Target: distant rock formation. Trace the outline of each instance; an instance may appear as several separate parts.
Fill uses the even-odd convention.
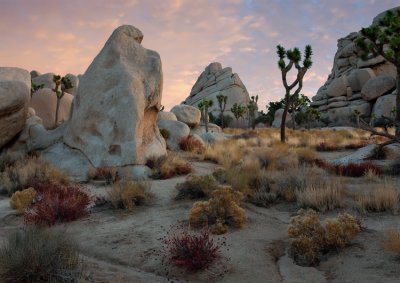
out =
[[[198,103],[204,98],[212,99],[214,101],[213,105],[209,110],[209,112],[216,116],[220,114],[216,97],[219,93],[227,96],[226,112],[224,114],[234,117],[230,110],[234,103],[237,103],[243,105],[247,105],[250,100],[248,91],[239,77],[238,73],[233,73],[231,67],[222,68],[221,63],[215,62],[207,66],[201,74],[192,88],[190,94],[183,103],[197,107]]]
[[[346,126],[352,124],[355,116],[354,112],[357,110],[365,119],[374,116],[379,125],[379,119],[382,115],[389,116],[392,114],[392,109],[395,105],[389,106],[388,103],[394,100],[385,98],[395,92],[396,69],[394,65],[386,61],[382,56],[378,56],[369,60],[365,61],[361,59],[361,51],[356,45],[355,40],[361,35],[360,32],[352,32],[347,36],[338,40],[338,49],[335,55],[332,71],[324,85],[319,89],[317,93],[312,99],[311,105],[321,111],[322,115],[328,118],[332,125],[341,125]],[[379,18],[383,16],[385,11],[374,18],[373,23],[377,23]]]

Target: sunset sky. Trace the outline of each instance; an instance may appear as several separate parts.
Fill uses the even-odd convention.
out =
[[[277,43],[289,48],[297,46],[303,51],[305,44],[311,44],[314,51],[314,65],[307,75],[303,93],[311,97],[325,81],[332,67],[333,59],[336,49],[337,39],[371,24],[373,17],[383,11],[399,5],[399,0],[141,0],[0,0],[0,66],[13,66],[43,72],[54,72],[63,75],[67,73],[80,74],[85,71],[114,29],[123,24],[134,25],[144,33],[143,46],[156,51],[161,55],[164,77],[163,104],[168,109],[184,100],[199,75],[209,63],[217,61],[222,63],[223,67],[231,66],[234,72],[238,73],[251,95],[260,95],[259,108],[264,110],[266,102],[279,100],[282,96],[283,89],[275,51]]]

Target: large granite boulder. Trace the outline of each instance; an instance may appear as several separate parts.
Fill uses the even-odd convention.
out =
[[[186,124],[190,127],[194,127],[200,124],[201,115],[201,111],[197,108],[193,106],[189,105],[183,105],[178,105],[174,106],[171,110],[172,113],[174,113],[178,121],[182,122]]]
[[[162,120],[158,122],[157,123],[159,129],[164,129],[168,131],[169,135],[170,136],[166,139],[167,147],[171,150],[177,150],[181,149],[179,144],[182,138],[183,138],[187,137],[190,133],[190,129],[188,125],[184,123],[179,121],[166,120]]]
[[[246,105],[250,102],[249,94],[238,74],[234,73],[230,67],[222,68],[221,63],[215,62],[207,66],[201,74],[192,88],[190,94],[183,103],[187,105],[191,105],[195,107],[200,103],[203,98],[213,100],[213,105],[208,111],[215,116],[220,114],[220,112],[216,96],[220,94],[227,96],[226,110],[224,114],[234,117],[230,110],[233,104],[237,103],[240,105]]]
[[[359,111],[361,116],[364,118],[370,116],[371,110],[371,105],[367,102],[363,101],[360,103],[355,103],[344,107],[332,108],[329,109],[321,115],[324,117],[328,117],[332,124],[337,126],[342,125],[353,125],[355,122],[355,110]]]
[[[386,95],[379,97],[373,107],[372,113],[375,118],[379,122],[382,117],[382,116],[394,118],[394,111],[396,103],[396,95],[394,94],[388,94],[390,95]],[[380,123],[376,123],[374,124],[378,126]]]
[[[389,76],[382,75],[377,77],[376,77],[369,80],[368,81],[363,87],[361,91],[362,96],[364,100],[370,101],[390,92],[394,89],[396,85],[396,81],[393,77]]]
[[[163,111],[159,111],[161,112],[158,112],[157,118],[157,122],[163,120],[168,120],[177,121],[177,118],[175,114],[171,112]]]
[[[103,48],[93,61],[79,81],[79,87],[73,103],[72,114],[64,135],[64,143],[72,148],[77,149],[85,155],[95,167],[108,166],[142,165],[152,156],[157,157],[167,154],[165,142],[156,125],[156,120],[161,104],[162,82],[162,72],[160,56],[157,52],[144,48],[141,44],[144,35],[140,30],[132,26],[124,25],[114,31]]]
[[[5,67],[0,67],[0,148],[2,147],[10,141],[24,128],[28,113],[28,104],[30,95],[31,81],[30,73],[27,71],[19,68]]]
[[[47,88],[43,88],[34,93],[30,101],[29,106],[35,110],[36,115],[40,117],[45,128],[50,129],[55,127],[55,116],[57,100],[56,94],[52,90]],[[68,93],[64,93],[63,97],[60,102],[57,125],[66,121],[69,119],[73,96]]]

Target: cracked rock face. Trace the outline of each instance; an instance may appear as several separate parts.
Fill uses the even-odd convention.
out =
[[[209,64],[201,74],[192,88],[189,96],[183,103],[189,105],[196,107],[203,98],[207,98],[213,100],[213,105],[209,110],[209,112],[213,112],[214,115],[219,115],[220,113],[216,96],[222,94],[227,96],[226,112],[224,114],[234,117],[230,110],[234,103],[245,105],[249,103],[250,98],[246,88],[240,78],[238,74],[232,72],[232,68],[228,67],[222,68],[221,63],[215,62],[210,64]]]
[[[135,27],[125,25],[116,29],[110,37],[103,48],[93,61],[79,82],[79,87],[74,99],[71,117],[64,135],[64,141],[69,147],[80,150],[90,161],[95,167],[104,166],[119,166],[144,164],[149,157],[153,156],[158,157],[166,154],[166,145],[156,125],[157,115],[161,105],[162,85],[163,80],[160,55],[156,52],[145,48],[141,45],[143,33]]]
[[[351,124],[354,117],[355,106],[360,109],[359,105],[363,105],[362,110],[363,117],[368,119],[372,114],[378,119],[382,114],[389,117],[390,113],[374,112],[370,110],[379,108],[374,106],[378,97],[389,95],[394,91],[395,87],[396,69],[394,65],[387,61],[381,56],[377,56],[366,61],[361,59],[361,51],[356,45],[355,41],[362,34],[359,32],[354,32],[338,40],[338,49],[335,55],[332,71],[324,85],[320,87],[317,93],[312,99],[311,105],[321,111],[322,115],[329,118],[334,125],[341,125],[346,126]],[[383,17],[385,11],[374,18],[373,23],[377,23],[379,18]],[[398,7],[391,10],[400,9],[400,7]]]
[[[0,148],[12,140],[24,128],[26,119],[28,114],[28,104],[30,96],[30,87],[31,89],[30,74],[28,71],[19,68],[5,67],[0,67]]]

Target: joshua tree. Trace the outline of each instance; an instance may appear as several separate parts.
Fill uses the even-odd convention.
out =
[[[356,116],[356,121],[357,127],[360,127],[360,120],[361,112],[357,109],[355,109],[354,112],[355,118]]]
[[[249,127],[252,127],[254,130],[255,128],[255,114],[257,113],[258,109],[258,104],[257,106],[258,99],[258,95],[256,96],[251,96],[251,99],[247,107],[249,114]]]
[[[238,125],[239,123],[239,118],[242,118],[245,112],[246,108],[247,107],[237,104],[239,103],[234,103],[230,110],[232,110],[231,111],[236,119],[237,123]]]
[[[221,113],[220,116],[221,123],[221,127],[224,128],[224,116],[223,114],[225,110],[228,96],[221,94],[221,91],[216,97],[218,101],[218,105]]]
[[[33,92],[34,93],[40,89],[44,88],[44,84],[36,85],[31,79],[31,97],[33,96]]]
[[[308,126],[308,128],[311,128],[311,122],[315,120],[317,120],[317,121],[321,119],[321,113],[317,109],[312,107],[308,107],[306,111]]]
[[[205,124],[206,132],[208,132],[208,110],[210,106],[211,108],[213,104],[213,100],[207,99],[208,98],[203,98],[203,100],[198,104],[198,108],[200,109],[203,114],[204,124]]]
[[[290,106],[294,100],[298,99],[299,94],[303,86],[303,79],[307,71],[312,65],[311,57],[312,55],[312,49],[310,45],[305,46],[303,66],[300,65],[302,55],[300,51],[297,47],[287,50],[279,44],[277,47],[277,53],[279,57],[278,65],[281,71],[283,84],[285,88],[285,98],[284,96],[285,104],[284,111],[282,116],[281,129],[281,142],[285,144],[285,133],[286,119],[288,111]],[[287,75],[293,66],[297,69],[297,74],[296,78],[292,84],[288,84],[287,79]],[[285,61],[286,57],[289,61],[287,64]],[[296,88],[292,94],[291,91]]]
[[[362,37],[359,37],[356,41],[356,43],[364,52],[361,57],[366,60],[372,57],[375,57],[379,55],[383,56],[386,60],[394,64],[397,70],[396,84],[397,88],[396,103],[396,113],[394,121],[391,118],[385,117],[385,119],[390,120],[395,124],[396,130],[395,137],[400,138],[400,10],[396,10],[395,12],[389,10],[379,22],[361,30]]]
[[[59,108],[61,99],[63,98],[65,91],[65,90],[73,87],[71,82],[69,78],[67,77],[62,77],[59,75],[54,75],[53,77],[53,81],[55,84],[55,88],[52,90],[55,92],[57,99],[56,109],[55,116],[55,120],[54,127],[57,127],[58,117]]]

